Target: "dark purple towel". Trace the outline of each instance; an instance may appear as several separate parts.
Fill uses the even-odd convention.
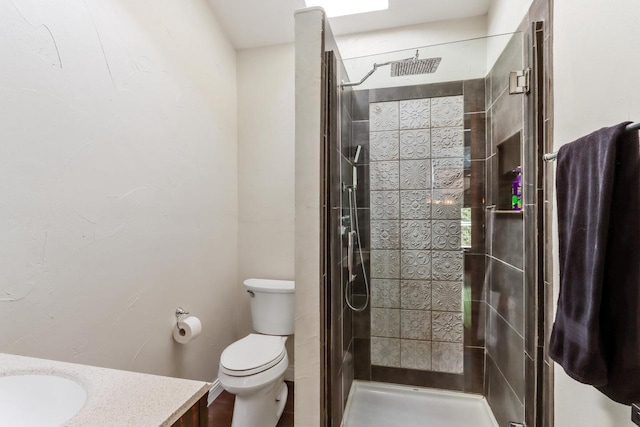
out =
[[[608,375],[606,384],[598,389],[612,399],[622,404],[640,403],[640,150],[637,131],[624,132],[618,139],[616,166],[606,259],[604,275],[601,320],[601,331]]]
[[[549,353],[552,358],[563,367],[569,376],[581,382],[601,387],[608,382],[607,360],[603,346],[603,334],[608,333],[601,328],[602,295],[616,164],[617,140],[625,132],[626,122],[615,126],[601,129],[560,148],[557,159],[556,180],[558,220],[560,276],[560,289],[556,317],[551,336]]]

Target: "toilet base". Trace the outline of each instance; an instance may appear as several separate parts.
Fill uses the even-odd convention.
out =
[[[275,427],[284,410],[288,394],[288,388],[284,380],[284,374],[278,380],[264,388],[253,393],[244,395],[236,395],[233,414],[232,427]]]

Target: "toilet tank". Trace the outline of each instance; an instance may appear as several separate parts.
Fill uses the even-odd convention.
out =
[[[294,281],[262,279],[247,279],[243,282],[251,298],[250,303],[253,327],[256,332],[268,335],[292,335],[294,331]]]

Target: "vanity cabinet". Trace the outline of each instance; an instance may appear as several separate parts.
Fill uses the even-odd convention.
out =
[[[182,417],[175,422],[171,427],[207,427],[208,423],[207,398],[207,393],[204,396],[182,415]]]

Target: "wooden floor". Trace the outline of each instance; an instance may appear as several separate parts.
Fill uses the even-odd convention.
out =
[[[211,427],[229,427],[231,426],[234,403],[235,399],[234,395],[224,391],[218,397],[208,408],[208,425]],[[294,427],[294,384],[291,382],[286,382],[289,390],[288,395],[287,402],[285,406],[284,411],[276,427]],[[261,426],[252,426],[259,427]]]

